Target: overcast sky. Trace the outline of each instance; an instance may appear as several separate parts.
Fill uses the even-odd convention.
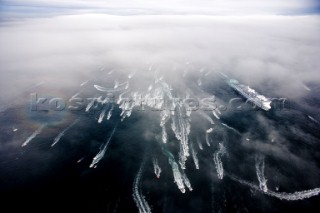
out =
[[[11,1],[5,0],[0,3],[2,12],[12,12],[45,13],[66,13],[75,12],[80,13],[97,12],[122,15],[151,14],[182,14],[180,13],[186,14],[190,13],[195,14],[232,15],[271,14],[286,14],[284,15],[319,13],[319,1],[315,0],[260,0],[89,0],[9,0]],[[135,10],[117,10],[120,8],[135,8]]]

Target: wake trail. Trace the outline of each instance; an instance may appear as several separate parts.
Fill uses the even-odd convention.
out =
[[[41,133],[44,127],[46,127],[47,124],[42,124],[44,125],[41,125],[38,129],[34,131],[32,135],[27,138],[25,142],[21,145],[23,147],[27,145],[28,145],[29,142],[33,139],[39,134]]]
[[[142,194],[141,189],[141,182],[142,174],[144,170],[146,162],[146,155],[143,160],[136,176],[134,180],[133,187],[133,198],[139,210],[139,213],[151,213],[151,209],[145,198]]]
[[[152,160],[154,168],[154,172],[157,178],[160,178],[160,174],[162,170],[161,169],[158,162],[158,159],[154,157]]]
[[[99,153],[94,157],[92,162],[90,166],[90,168],[95,167],[104,156],[106,152],[112,138],[116,130],[118,123],[117,123],[114,128],[112,132],[104,146],[100,149]]]
[[[237,130],[235,128],[231,127],[228,125],[224,123],[221,123],[222,125],[229,129],[233,131],[239,135],[241,135],[241,133]]]
[[[225,148],[222,143],[219,143],[219,149],[213,154],[213,158],[217,172],[217,174],[219,179],[223,179],[224,172],[223,168],[222,159],[221,161],[221,156],[225,154],[226,152]]]
[[[314,118],[312,116],[308,115],[308,118],[314,122],[318,124],[320,124],[319,121],[318,121]]]
[[[195,151],[193,143],[190,143],[191,154],[195,165],[196,169],[199,169],[199,162],[197,154],[197,152]]]
[[[257,177],[259,182],[259,186],[262,191],[266,192],[268,191],[267,184],[267,179],[265,177],[264,172],[265,168],[265,164],[264,157],[260,155],[257,155],[255,159],[256,163],[255,164]]]
[[[249,186],[249,187],[253,189],[261,192],[269,196],[275,197],[281,200],[285,200],[292,201],[301,200],[309,198],[316,196],[320,194],[320,188],[316,188],[307,190],[299,191],[291,193],[283,192],[275,192],[270,190],[266,191],[261,190],[259,186],[255,185],[252,183],[248,181],[240,179],[238,177],[228,174],[229,178],[243,185]]]
[[[76,119],[67,127],[60,133],[59,134],[54,140],[54,141],[51,146],[52,147],[59,142],[59,140],[63,137],[65,133],[77,123],[81,120],[79,119],[80,118]]]

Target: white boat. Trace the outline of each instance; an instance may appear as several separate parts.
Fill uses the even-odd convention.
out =
[[[228,84],[228,85],[234,89],[247,99],[249,101],[253,103],[257,106],[266,111],[270,109],[271,109],[271,103],[272,101],[266,97],[258,93],[253,89],[248,86],[241,84],[236,80],[235,79],[231,79],[224,74],[222,73],[220,73],[221,75]]]

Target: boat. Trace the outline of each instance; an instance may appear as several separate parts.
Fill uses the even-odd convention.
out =
[[[237,80],[233,79],[230,79],[229,77],[222,73],[220,73],[220,74],[230,87],[237,91],[239,93],[249,101],[251,102],[260,108],[267,111],[270,109],[271,109],[271,103],[272,101],[268,98],[260,94],[253,89],[246,85],[240,84]]]

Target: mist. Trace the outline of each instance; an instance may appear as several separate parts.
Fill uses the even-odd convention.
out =
[[[1,27],[1,36],[0,40],[1,50],[0,62],[2,66],[1,89],[2,93],[1,97],[6,96],[4,92],[17,93],[19,88],[24,88],[42,81],[52,82],[63,87],[76,84],[92,75],[99,66],[107,66],[110,70],[115,68],[116,72],[139,72],[139,80],[143,81],[144,76],[150,75],[148,68],[152,63],[162,74],[170,73],[170,79],[180,85],[185,80],[178,78],[184,69],[191,73],[196,73],[203,69],[212,72],[224,72],[254,87],[272,82],[272,87],[270,93],[287,97],[297,96],[306,94],[303,84],[310,85],[319,81],[318,69],[319,41],[317,34],[319,26],[319,16],[250,16],[246,17],[200,16],[116,16],[100,14],[85,14],[34,19],[19,21]]]
[[[56,209],[66,207],[81,212],[125,212],[129,209],[142,212],[206,212],[210,211],[225,212],[233,211],[263,212],[293,210],[312,210],[318,207],[319,181],[319,124],[320,60],[319,15],[306,14],[302,15],[295,11],[309,9],[314,2],[301,3],[288,1],[257,4],[261,1],[250,0],[227,7],[232,1],[202,1],[198,8],[192,9],[196,2],[189,0],[180,11],[177,0],[167,9],[167,3],[135,1],[124,10],[125,1],[120,2],[114,10],[104,1],[93,1],[89,9],[87,1],[71,1],[67,4],[60,1],[5,2],[7,7],[14,8],[26,4],[24,10],[37,7],[43,8],[60,7],[64,9],[39,14],[22,12],[18,14],[9,10],[1,16],[0,33],[0,74],[1,151],[2,190],[18,200],[28,203],[27,208],[33,209],[30,200],[40,200],[49,206],[54,199]],[[280,110],[272,104],[270,110],[261,109],[258,105],[249,104],[247,98],[230,86],[230,79],[235,79],[271,100],[281,98],[287,101],[284,109]],[[60,98],[70,104],[71,100],[81,97],[87,101],[80,110],[34,110],[32,103],[36,94],[38,98]],[[211,97],[218,108],[211,110],[190,110],[182,103],[174,103],[174,99],[190,99],[201,100]],[[292,15],[279,15],[289,7],[296,12]],[[38,196],[28,199],[30,188],[34,189]],[[238,99],[234,108],[230,108],[230,99]],[[109,94],[116,95],[116,102],[109,102]],[[68,201],[73,196],[78,202]],[[140,100],[133,104],[129,99]],[[151,102],[157,98],[165,101]],[[227,82],[222,76],[230,77]],[[92,100],[98,100],[99,107]],[[58,193],[61,197],[52,196]]]

